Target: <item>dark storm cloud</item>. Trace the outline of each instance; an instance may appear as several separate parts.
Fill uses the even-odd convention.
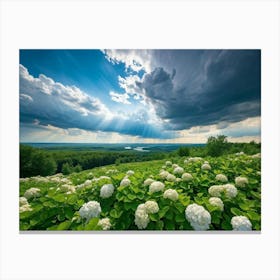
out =
[[[149,102],[153,104],[159,117],[169,120],[169,128],[176,129],[186,129],[193,126],[215,124],[222,122],[223,124],[241,121],[249,117],[260,116],[260,83],[261,79],[260,50],[229,50],[185,51],[175,51],[161,51],[155,52],[154,57],[158,60],[156,64],[162,66],[156,68],[150,73],[146,74],[141,82],[137,82],[137,86],[143,91]],[[166,58],[164,61],[164,53]]]

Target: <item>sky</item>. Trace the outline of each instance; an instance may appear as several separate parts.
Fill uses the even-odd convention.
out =
[[[260,142],[261,124],[261,50],[173,50],[131,49],[125,50],[110,49],[106,50],[20,50],[19,79],[20,123],[20,142],[127,143],[205,143],[210,136],[225,134],[230,142]]]

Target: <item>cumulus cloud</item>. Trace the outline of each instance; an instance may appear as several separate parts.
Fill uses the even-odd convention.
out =
[[[169,138],[173,135],[168,132],[164,132],[161,126],[156,124],[154,125],[132,117],[128,114],[114,113],[109,110],[109,108],[98,99],[85,93],[75,86],[66,86],[53,80],[45,75],[40,75],[36,78],[29,74],[27,69],[22,65],[20,65],[20,90],[21,94],[20,107],[20,121],[23,123],[34,123],[34,120],[42,126],[50,126],[57,127],[61,129],[69,129],[76,128],[84,130],[93,131],[118,132],[124,134],[135,136],[159,138]]]
[[[152,51],[150,50],[128,50],[108,49],[103,51],[107,60],[113,63],[117,63],[117,64],[121,62],[124,63],[127,71],[131,70],[135,72],[140,72],[138,71],[143,70],[147,72],[150,72],[151,66],[150,64]]]
[[[127,104],[131,104],[131,102],[127,100],[130,98],[128,94],[126,93],[122,94],[116,93],[112,91],[108,94],[110,95],[112,100],[118,103]]]

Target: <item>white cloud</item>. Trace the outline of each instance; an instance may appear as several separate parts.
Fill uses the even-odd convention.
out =
[[[151,69],[151,65],[150,64],[152,55],[152,51],[150,50],[125,50],[109,49],[107,50],[103,50],[104,53],[107,60],[113,63],[120,63],[120,62],[125,64],[126,70],[132,70],[136,72],[140,72],[138,71],[143,70],[150,73]]]
[[[131,104],[131,102],[127,100],[130,98],[128,94],[126,93],[122,94],[116,93],[112,91],[108,94],[110,95],[112,100],[118,103],[127,104]]]

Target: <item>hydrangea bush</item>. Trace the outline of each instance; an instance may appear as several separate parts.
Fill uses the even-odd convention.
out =
[[[121,164],[117,166],[111,165],[71,174],[67,176],[60,174],[44,177],[40,176],[20,179],[19,208],[21,230],[111,230],[207,230],[223,230],[238,231],[261,230],[261,161],[260,156],[251,156],[244,154],[236,154],[214,158],[184,157],[173,157],[168,159],[146,162]]]

